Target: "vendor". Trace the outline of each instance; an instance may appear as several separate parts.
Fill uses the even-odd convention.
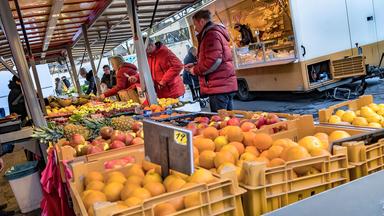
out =
[[[111,70],[109,65],[104,65],[103,67],[103,71],[104,73],[101,80],[101,85],[105,85],[106,90],[107,89],[110,89],[114,87],[116,84],[116,72],[113,70]]]
[[[237,23],[236,25],[235,23],[234,29],[240,32],[241,34],[241,41],[239,42],[240,46],[245,46],[255,42],[252,32],[249,26],[247,25]]]
[[[116,76],[116,85],[112,88],[110,89],[100,96],[101,99],[112,96],[116,95],[120,90],[128,89],[129,88],[133,85],[137,83],[139,83],[139,75],[137,71],[137,67],[135,65],[125,62],[123,58],[120,56],[114,56],[110,58],[111,63],[114,70],[117,71]]]
[[[152,39],[149,39],[148,47],[147,48],[148,62],[154,83],[154,85],[158,98],[177,98],[185,94],[185,89],[180,74],[183,69],[183,65],[173,52],[160,42],[155,43]]]
[[[80,73],[81,77],[85,78],[88,83],[88,88],[85,94],[89,95],[90,94],[92,93],[96,95],[97,93],[96,83],[94,78],[92,70],[91,70],[87,73],[85,68],[81,68],[80,71]]]

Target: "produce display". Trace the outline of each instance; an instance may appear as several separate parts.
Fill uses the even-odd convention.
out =
[[[329,134],[323,133],[317,133],[312,136],[306,136],[296,142],[288,138],[273,140],[270,134],[251,130],[257,126],[249,122],[244,122],[239,125],[230,125],[218,130],[218,129],[212,126],[203,129],[199,135],[195,136],[193,140],[194,150],[194,164],[219,174],[223,168],[229,166],[236,168],[239,180],[241,180],[241,169],[244,161],[248,161],[265,162],[269,168],[283,165],[289,161],[300,160],[318,156],[329,155],[328,147],[331,142],[345,138],[350,137],[350,134],[342,130],[336,130]],[[306,175],[310,172],[316,172],[315,168],[304,172],[297,173],[298,176]]]
[[[140,164],[133,164],[127,168],[120,171],[113,171],[105,173],[94,171],[85,174],[84,183],[84,188],[81,197],[83,204],[87,210],[88,215],[94,215],[92,205],[98,202],[117,202],[117,209],[125,209],[142,204],[145,200],[168,193],[177,191],[196,186],[199,184],[209,184],[218,181],[208,170],[202,169],[198,169],[190,176],[178,173],[174,173],[163,179],[160,174],[158,166],[145,161]],[[201,205],[202,201],[198,192],[194,192],[182,197],[178,197],[156,205],[154,208],[154,215],[167,215],[181,210],[195,207]]]
[[[379,128],[384,128],[384,104],[379,104],[371,103],[370,105],[364,106],[357,110],[344,110],[340,109],[335,111],[335,112],[328,120],[329,123],[334,124],[349,125],[366,127]]]

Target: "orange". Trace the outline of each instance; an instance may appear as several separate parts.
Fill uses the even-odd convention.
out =
[[[211,127],[208,127],[204,129],[203,130],[203,136],[206,138],[213,140],[217,137],[218,137],[219,133],[217,129],[215,127],[209,126]]]
[[[193,193],[192,193],[184,197],[184,204],[186,209],[196,206],[202,205],[201,204],[200,198],[200,194],[199,192],[195,192]]]
[[[204,151],[205,150],[209,150],[214,151],[215,149],[215,144],[211,139],[203,138],[197,138],[196,140],[195,138],[193,145],[194,143],[194,146],[198,149],[199,153]]]
[[[303,147],[307,149],[307,151],[310,151],[316,148],[322,148],[323,146],[322,142],[317,137],[313,136],[307,136],[299,140],[298,144]]]
[[[267,167],[273,167],[280,166],[285,164],[285,161],[283,159],[279,158],[275,158],[271,160],[267,165]]]
[[[99,172],[95,171],[90,171],[92,172],[87,173],[85,177],[85,185],[86,185],[91,182],[94,181],[98,181],[103,182],[104,180],[104,179],[103,175]]]
[[[254,137],[254,142],[253,142],[257,149],[263,151],[269,149],[272,145],[273,141],[272,137],[268,134],[264,133],[256,133]]]
[[[163,184],[158,182],[150,182],[148,183],[143,187],[149,191],[152,197],[157,196],[166,192],[166,190]]]
[[[251,122],[245,122],[241,124],[241,127],[242,131],[247,132],[251,130],[256,128],[256,125]]]
[[[115,174],[109,175],[108,180],[107,182],[109,183],[113,182],[117,182],[123,184],[125,183],[127,179],[126,179],[124,175],[120,173],[118,175],[117,173]]]
[[[254,161],[257,157],[257,156],[249,152],[247,152],[243,153],[240,157],[240,160],[243,161]]]
[[[214,159],[214,161],[215,167],[219,167],[222,164],[227,162],[235,164],[233,163],[235,163],[235,159],[232,153],[228,151],[221,151],[217,153],[216,154],[216,155]]]
[[[287,138],[282,138],[284,139],[279,139],[275,140],[272,144],[274,146],[280,146],[284,148],[291,147],[293,145],[295,145],[293,141],[291,139]]]
[[[128,171],[124,174],[128,177],[133,175],[141,177],[144,177],[145,175],[145,174],[141,166],[137,164],[133,164],[128,170]]]
[[[257,157],[257,159],[256,157],[254,161],[259,162],[265,162],[267,165],[269,163],[269,159],[265,157]]]
[[[184,209],[184,198],[182,197],[176,197],[178,198],[174,198],[168,201],[168,203],[170,203],[176,210],[177,211]]]
[[[284,149],[283,147],[279,146],[273,146],[266,151],[267,153],[267,158],[271,160],[275,158],[276,158],[280,157]]]
[[[162,203],[157,205],[156,205],[154,209],[154,215],[157,216],[166,216],[176,212],[176,210],[173,205],[172,205],[169,203]]]
[[[284,150],[282,154],[281,158],[286,161],[291,161],[304,159],[309,158],[311,157],[307,150],[303,147],[301,146],[294,146]]]
[[[193,157],[195,158],[199,157],[199,151],[194,145],[193,147]]]
[[[259,156],[260,157],[266,157],[267,159],[268,155],[268,151],[267,150],[262,152],[261,153]]]
[[[201,153],[199,157],[199,165],[204,168],[207,169],[215,168],[214,167],[214,159],[216,155],[216,153],[212,151],[206,150]]]
[[[142,169],[146,172],[152,169],[156,169],[160,166],[156,164],[148,161],[147,160],[143,160],[142,163]]]
[[[137,205],[141,205],[143,202],[143,200],[139,198],[135,197],[131,197],[127,199],[124,202],[124,204],[128,206],[129,207],[135,206]]]
[[[222,147],[221,151],[226,151],[230,152],[233,156],[235,160],[236,161],[239,157],[239,153],[236,147],[232,145],[228,145],[230,144],[227,145]]]
[[[167,184],[166,187],[167,192],[177,191],[177,190],[181,189],[184,184],[186,184],[186,181],[180,178],[176,178],[174,179]]]
[[[189,182],[198,183],[198,184],[203,183],[210,183],[214,181],[215,180],[211,172],[205,169],[198,169],[190,176],[189,181]]]
[[[106,196],[108,201],[113,202],[120,200],[120,194],[124,187],[124,185],[118,182],[113,182],[109,183],[104,187],[103,192]]]
[[[95,180],[95,181],[90,182],[86,187],[86,190],[93,190],[102,191],[104,187],[105,186],[103,182]]]
[[[162,177],[157,173],[153,170],[149,170],[143,179],[143,181],[142,185],[145,186],[147,183],[152,182],[157,182],[162,183]]]
[[[245,148],[245,152],[248,152],[254,154],[256,157],[259,156],[260,153],[259,152],[255,146],[248,146]]]
[[[129,196],[130,198],[132,193],[136,188],[140,188],[140,186],[136,184],[128,183],[126,183],[121,191],[120,195],[122,200],[125,200],[129,198]]]
[[[319,132],[320,133],[316,133],[314,136],[318,138],[321,142],[322,143],[322,147],[323,149],[327,149],[329,145],[329,138],[328,134]]]
[[[99,191],[91,191],[84,197],[83,201],[86,209],[89,209],[94,203],[99,202],[103,202],[107,201],[107,198],[105,194]]]
[[[350,137],[350,134],[344,131],[340,130],[336,130],[332,132],[329,136],[329,140],[330,142],[334,142],[334,141]]]
[[[137,188],[133,190],[131,194],[131,196],[139,198],[143,200],[147,199],[151,197],[151,194],[147,189],[143,188]]]
[[[141,186],[143,181],[143,178],[142,177],[132,175],[131,177],[130,175],[127,179],[126,184],[128,183],[131,184],[135,184],[139,186]]]
[[[244,137],[243,131],[242,131],[240,127],[236,126],[227,126],[227,137],[229,142],[242,142]]]
[[[243,140],[244,145],[249,146],[253,146],[254,144],[253,145],[255,133],[253,132],[243,132],[244,137]]]
[[[320,156],[324,156],[326,155],[330,156],[331,155],[327,150],[320,148],[316,148],[318,149],[313,149],[310,151],[308,152],[310,153],[312,157]]]
[[[228,144],[231,145],[232,145],[237,148],[239,154],[243,154],[245,149],[244,145],[242,143],[238,142],[232,142]]]

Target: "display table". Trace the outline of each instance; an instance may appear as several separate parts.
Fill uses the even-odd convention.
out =
[[[0,134],[0,144],[4,144],[11,143],[17,146],[20,146],[29,151],[39,156],[44,158],[44,160],[46,159],[46,155],[45,150],[40,149],[39,141],[32,137],[33,132],[33,128],[31,127],[24,127],[20,130],[2,134]]]

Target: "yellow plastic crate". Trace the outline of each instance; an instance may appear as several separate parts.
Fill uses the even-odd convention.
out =
[[[348,157],[349,163],[353,166],[350,170],[350,177],[352,181],[356,179],[384,169],[384,139],[380,139],[377,143],[366,145],[363,141],[357,142],[349,142],[343,143],[343,146],[347,147],[348,151]]]
[[[204,216],[207,215],[219,215],[240,216],[244,215],[241,195],[246,191],[239,187],[236,177],[235,170],[224,173],[222,176],[216,176],[217,181],[209,184],[200,184],[192,187],[150,198],[144,201],[142,205],[124,209],[118,208],[116,203],[106,202],[98,203],[93,206],[94,212],[96,216],[115,215],[123,216],[150,215],[154,215],[154,207],[158,204],[165,202],[178,197],[183,197],[189,194],[197,192],[200,193],[201,205],[179,211],[173,215],[193,216],[198,215]],[[80,195],[84,189],[84,174],[93,171],[103,172],[105,174],[111,171],[117,171],[104,169],[104,163],[115,158],[99,158],[101,159],[87,162],[84,161],[72,163],[73,178],[70,184],[70,190],[76,215],[88,215]],[[124,156],[132,156],[139,164],[144,158],[144,148],[127,151]],[[123,171],[125,169],[129,169],[129,167],[124,167],[117,170]]]

